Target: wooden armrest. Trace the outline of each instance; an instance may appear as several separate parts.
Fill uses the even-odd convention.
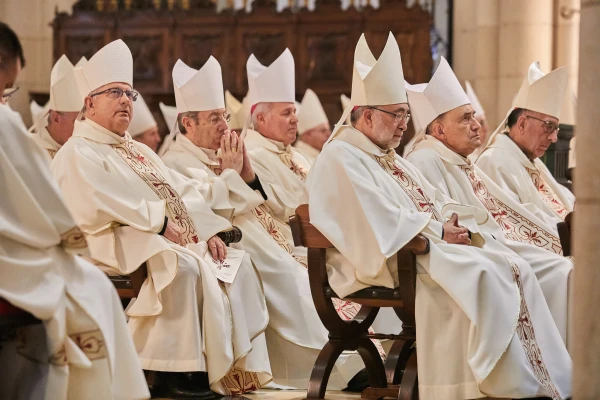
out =
[[[563,252],[563,256],[567,257],[572,255],[572,223],[574,211],[566,215],[564,221],[557,223],[557,229],[559,237]]]
[[[429,253],[429,239],[421,235],[417,235],[406,244],[400,251],[409,251],[416,255],[423,255]]]

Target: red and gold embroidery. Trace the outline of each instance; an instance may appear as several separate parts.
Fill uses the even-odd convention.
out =
[[[296,162],[293,159],[293,153],[291,148],[287,148],[285,152],[279,154],[279,156],[284,165],[290,169],[295,174],[300,177],[302,181],[306,181],[307,171]]]
[[[557,254],[562,255],[562,248],[558,237],[538,226],[516,211],[502,202],[491,194],[481,179],[470,164],[458,166],[466,175],[470,182],[475,194],[502,229],[505,237],[510,240],[526,243],[543,248]]]
[[[533,325],[531,321],[531,317],[525,299],[523,286],[521,281],[520,270],[518,266],[513,262],[509,261],[513,278],[519,290],[521,298],[520,310],[517,328],[517,334],[522,344],[522,346],[535,376],[546,390],[548,395],[554,400],[562,400],[561,396],[551,379],[549,372],[543,360],[540,348],[537,342]]]
[[[532,180],[534,185],[538,191],[542,196],[543,200],[557,216],[563,220],[568,213],[567,209],[565,207],[556,195],[550,186],[548,186],[539,171],[535,169],[526,168]]]
[[[262,387],[257,373],[245,371],[234,366],[220,381],[227,395],[234,396],[255,391]]]
[[[375,158],[382,168],[396,180],[420,212],[432,213],[434,219],[440,222],[443,222],[443,218],[435,206],[426,195],[424,191],[411,176],[402,169],[395,160],[395,153],[393,150],[385,156],[375,156]]]
[[[143,155],[129,140],[122,144],[112,145],[116,152],[148,185],[161,199],[165,200],[174,220],[182,230],[182,240],[184,244],[193,243],[197,243],[199,239],[192,222],[188,215],[186,206],[179,195],[160,173],[158,168],[149,161]]]
[[[102,359],[107,357],[107,352],[104,340],[101,331],[98,329],[91,331],[78,333],[76,334],[71,334],[70,337],[91,361]]]

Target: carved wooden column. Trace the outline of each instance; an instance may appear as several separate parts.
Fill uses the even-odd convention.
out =
[[[600,136],[597,131],[600,124],[600,114],[597,109],[600,102],[600,80],[597,75],[600,64],[600,0],[582,0],[581,8],[578,107],[576,132],[577,138],[577,167],[575,173],[575,186],[577,215],[575,220],[574,239],[574,252],[577,263],[574,272],[574,336],[572,353],[574,362],[574,400],[600,399],[600,267],[600,164],[597,159],[600,148]]]

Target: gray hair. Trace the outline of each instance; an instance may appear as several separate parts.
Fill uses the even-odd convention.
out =
[[[364,112],[367,108],[367,106],[360,106],[351,112],[350,116],[350,120],[352,125],[355,126],[355,125],[363,114]]]
[[[273,103],[263,102],[256,104],[256,106],[253,113],[252,114],[252,123],[255,129],[256,129],[258,121],[256,116],[260,113],[264,115],[268,114],[271,110],[273,106]]]
[[[179,128],[179,130],[182,134],[186,134],[187,132],[186,128],[184,126],[182,121],[184,117],[187,117],[192,119],[197,125],[198,121],[199,123],[198,112],[194,111],[186,111],[188,112],[183,112],[178,114],[177,119],[177,124]]]

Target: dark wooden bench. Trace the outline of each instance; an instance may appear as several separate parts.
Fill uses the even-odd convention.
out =
[[[572,255],[572,223],[574,211],[566,216],[564,221],[558,223],[557,226],[558,233],[562,248],[563,252],[563,256],[567,257]]]
[[[301,205],[290,219],[295,245],[308,247],[308,270],[311,292],[317,312],[322,322],[329,332],[329,340],[321,351],[316,361],[309,381],[307,399],[323,399],[331,371],[340,354],[345,350],[357,351],[365,363],[371,386],[361,393],[364,399],[377,399],[390,396],[404,400],[418,400],[418,386],[415,321],[416,267],[416,255],[425,253],[428,240],[419,235],[397,253],[399,287],[394,289],[379,287],[372,287],[361,290],[342,299],[363,305],[353,321],[345,321],[340,318],[332,303],[332,298],[340,298],[329,285],[326,264],[326,251],[335,247],[310,222],[308,205]],[[381,307],[392,307],[403,323],[403,330],[399,335],[369,334],[368,330]],[[394,341],[385,365],[371,339],[389,339]]]

